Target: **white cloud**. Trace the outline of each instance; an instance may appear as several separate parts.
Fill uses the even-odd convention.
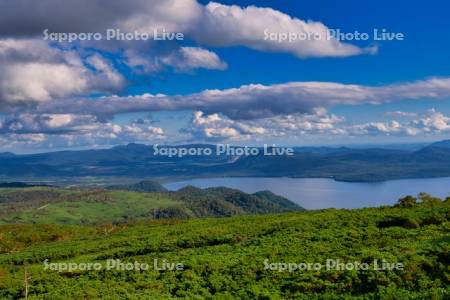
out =
[[[95,93],[119,92],[126,82],[123,77],[106,58],[97,53],[86,58],[86,53],[92,52],[92,48],[100,48],[117,54],[123,48],[127,49],[122,58],[134,71],[147,73],[161,71],[164,65],[171,65],[176,71],[187,72],[201,68],[213,70],[224,70],[228,65],[213,52],[200,47],[181,47],[173,42],[170,47],[153,47],[154,42],[83,42],[76,44],[77,50],[66,50],[50,46],[41,40],[43,30],[49,28],[51,32],[103,32],[108,28],[118,28],[124,32],[136,30],[144,32],[151,32],[155,29],[165,29],[170,32],[182,31],[191,40],[196,41],[201,45],[224,46],[244,46],[263,51],[287,52],[302,57],[343,56],[360,54],[365,51],[355,46],[341,43],[335,40],[311,41],[304,41],[292,43],[280,43],[264,39],[264,29],[310,33],[324,33],[328,28],[319,22],[303,21],[270,8],[229,6],[211,2],[205,6],[194,0],[153,1],[137,0],[104,5],[103,0],[68,0],[62,7],[57,0],[32,1],[27,0],[0,3],[0,62],[2,66],[0,77],[0,106],[49,101],[53,99],[83,96]],[[84,15],[84,22],[73,22],[73,15]],[[246,86],[239,88],[244,94]],[[200,105],[198,109],[207,110]],[[198,97],[210,96],[206,94]]]
[[[317,109],[311,114],[291,114],[253,120],[232,120],[221,114],[206,114],[200,111],[194,112],[190,124],[181,130],[180,135],[167,135],[163,128],[155,126],[153,121],[147,118],[135,120],[126,124],[118,124],[111,122],[101,122],[93,115],[50,114],[38,115],[25,114],[7,117],[0,121],[0,143],[3,148],[28,145],[37,148],[80,146],[92,146],[110,145],[134,142],[151,144],[157,141],[170,142],[216,142],[223,141],[238,142],[251,140],[265,142],[269,140],[288,137],[291,141],[314,136],[332,138],[391,136],[404,137],[422,135],[438,135],[450,132],[450,117],[433,109],[428,110],[412,120],[390,120],[385,122],[375,121],[358,124],[354,124],[341,117],[329,113],[324,109]]]
[[[19,114],[0,119],[0,140],[10,142],[1,142],[0,146],[5,147],[11,147],[29,145],[38,148],[78,146],[108,145],[135,142],[149,143],[158,140],[166,139],[166,135],[163,129],[152,125],[147,119],[141,119],[125,124],[120,125],[110,122],[100,122],[95,116],[89,115],[59,114]]]
[[[59,65],[32,63],[26,64],[15,64],[6,67],[2,75],[1,84],[1,98],[9,102],[42,101],[46,101],[57,97],[70,96],[81,92],[87,90],[88,82],[83,74],[84,72],[82,68],[76,67],[75,68],[65,65]]]
[[[224,70],[227,68],[227,64],[220,59],[215,53],[205,49],[197,47],[181,47],[180,49],[161,59],[164,64],[174,67],[177,70],[181,72],[187,72],[191,71],[195,69],[201,68],[213,70]]]
[[[404,127],[397,121],[393,120],[388,122],[372,122],[350,126],[346,127],[344,131],[350,135],[391,135],[401,133],[404,131]]]
[[[223,71],[228,67],[227,63],[221,60],[217,54],[209,50],[198,47],[179,47],[177,49],[162,53],[148,51],[146,54],[132,49],[127,49],[125,52],[125,58],[124,62],[129,66],[132,72],[139,74],[150,74],[164,71],[168,67],[172,67],[176,72],[185,73],[190,73],[197,69],[219,70]]]
[[[316,109],[313,114],[293,114],[273,117],[256,120],[241,120],[237,121],[215,114],[206,115],[202,112],[198,111],[194,113],[192,123],[187,132],[192,134],[193,138],[199,140],[229,140],[234,141],[251,140],[260,140],[275,137],[289,136],[289,137],[319,134],[339,134],[339,128],[335,127],[344,122],[344,118],[333,115],[329,115],[324,109]]]
[[[98,54],[90,55],[85,61],[95,69],[95,76],[92,76],[92,80],[95,80],[95,82],[91,84],[97,88],[107,90],[111,87],[122,87],[124,84],[124,79],[121,74],[114,69],[111,63],[110,63],[105,59]]]
[[[432,78],[408,83],[400,83],[377,87],[327,82],[294,82],[270,85],[255,84],[222,90],[205,90],[199,93],[173,96],[144,94],[139,96],[117,97],[106,97],[94,100],[75,100],[59,101],[41,105],[37,111],[42,112],[53,112],[88,113],[103,116],[111,116],[118,113],[146,111],[178,111],[190,109],[202,111],[207,114],[221,113],[234,120],[253,119],[258,119],[298,113],[313,114],[318,107],[331,107],[337,105],[380,104],[406,100],[437,99],[445,99],[450,98],[450,78]]]
[[[336,136],[340,138],[345,137],[378,136],[396,136],[400,137],[415,136],[420,134],[429,135],[436,135],[450,131],[450,117],[431,109],[420,115],[417,119],[400,121],[394,119],[384,122],[374,121],[358,124],[353,124],[342,117],[330,114],[324,109],[317,109],[311,114],[289,114],[255,120],[237,121],[215,114],[206,115],[202,112],[195,112],[192,123],[187,132],[191,134],[194,140],[209,141],[228,140],[232,141],[253,140],[253,141],[284,137],[291,139],[312,136]]]
[[[228,119],[230,118],[223,117],[218,114],[205,115],[202,111],[195,111],[194,113],[191,125],[187,128],[182,130],[183,133],[187,133],[191,135],[193,140],[208,141],[233,140],[231,141],[245,140],[262,135],[267,131],[264,128],[243,122],[239,122]]]
[[[314,109],[314,112],[310,114],[290,114],[267,118],[256,122],[263,125],[272,136],[299,136],[313,134],[338,134],[337,127],[345,121],[345,118],[330,114],[323,108]]]
[[[416,117],[419,115],[416,113],[411,112],[397,111],[390,111],[392,112],[387,112],[386,111],[385,116],[396,117],[400,117],[409,118]]]
[[[446,131],[450,130],[450,117],[446,116],[440,112],[439,112],[434,109],[430,109],[423,117],[418,120],[413,121],[412,124],[419,129],[425,132],[437,132]]]
[[[435,109],[431,109],[421,115],[417,115],[418,118],[408,121],[401,122],[396,120],[392,120],[387,122],[371,122],[363,124],[352,125],[345,128],[346,132],[350,135],[386,135],[409,136],[415,136],[421,134],[429,134],[434,135],[444,133],[450,131],[450,118],[442,113],[435,110]]]
[[[103,0],[66,0],[63,6],[56,0],[16,0],[11,2],[3,1],[0,5],[0,36],[27,35],[40,35],[45,28],[49,28],[55,32],[103,32],[108,28],[115,28],[130,32],[136,31],[152,33],[156,29],[164,28],[171,32],[183,32],[188,38],[204,45],[221,46],[243,46],[262,51],[285,52],[304,58],[309,57],[337,57],[357,55],[369,52],[356,46],[325,38],[318,40],[311,39],[293,42],[278,42],[265,39],[264,30],[282,33],[318,34],[325,35],[328,29],[325,25],[319,22],[306,21],[293,17],[271,8],[263,8],[254,6],[242,7],[235,5],[225,5],[213,2],[204,6],[193,0],[154,0],[150,1],[142,0],[133,0],[105,5]],[[73,22],[73,16],[83,16],[83,22]]]
[[[51,47],[39,40],[22,40],[0,39],[0,62],[2,66],[2,72],[0,76],[0,104],[5,103],[10,104],[48,101],[55,98],[69,97],[91,92],[114,92],[123,86],[124,81],[121,75],[113,69],[111,65],[98,55],[87,58],[93,69],[87,68],[78,54],[73,51],[67,51]]]
[[[72,123],[74,119],[74,115],[70,114],[55,114],[49,116],[46,123],[49,128],[57,128],[61,127],[66,126],[71,123]]]
[[[367,52],[367,50],[351,45],[340,42],[334,39],[327,39],[328,29],[325,25],[319,22],[307,21],[292,17],[274,9],[251,6],[244,8],[234,5],[229,6],[213,2],[210,2],[204,9],[202,17],[199,23],[202,26],[195,27],[193,34],[196,39],[208,45],[221,46],[236,46],[243,45],[256,50],[275,52],[285,52],[290,53],[302,58],[313,57],[333,57],[359,55]],[[281,34],[302,34],[311,36],[318,35],[322,37],[321,39],[310,38],[301,40],[280,42],[267,38],[267,32]]]

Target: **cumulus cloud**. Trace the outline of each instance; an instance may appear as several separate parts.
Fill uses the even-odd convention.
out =
[[[215,53],[208,50],[197,47],[181,47],[178,51],[174,52],[167,56],[162,58],[162,62],[165,64],[173,67],[177,70],[181,72],[187,72],[191,71],[195,69],[201,68],[213,70],[224,70],[227,68],[227,64],[220,59]]]
[[[166,138],[166,134],[162,128],[154,126],[150,120],[141,118],[125,124],[117,124],[113,122],[103,122],[91,115],[59,114],[25,114],[11,115],[0,119],[0,137],[4,142],[1,146],[33,145],[36,147],[42,147],[46,148],[55,146],[59,147],[105,145],[135,142],[139,142],[148,143]],[[5,142],[9,140],[9,144]]]
[[[0,12],[0,34],[4,36],[23,36],[40,35],[46,27],[54,32],[94,32],[103,31],[109,28],[122,28],[135,29],[153,24],[160,24],[171,30],[182,28],[184,24],[192,22],[198,13],[197,3],[193,0],[172,1],[160,0],[145,0],[117,1],[113,2],[106,0],[73,0],[65,1],[63,5],[57,0],[43,0],[38,2],[31,0],[18,0],[14,1],[1,1]],[[79,20],[81,15],[83,20]]]
[[[214,141],[228,140],[232,141],[261,140],[269,138],[289,136],[289,137],[310,135],[323,134],[341,134],[343,133],[339,126],[343,124],[345,119],[329,113],[324,108],[320,108],[315,110],[312,114],[292,114],[272,117],[255,120],[233,120],[216,113],[208,115],[200,111],[195,112],[191,123],[188,128],[182,132],[191,134],[193,140]]]
[[[191,124],[186,128],[182,130],[182,133],[187,133],[191,135],[193,140],[208,141],[213,141],[230,140],[234,141],[241,140],[245,140],[256,137],[259,135],[263,135],[266,131],[264,128],[243,122],[238,122],[222,116],[216,113],[207,115],[200,111],[194,112]]]
[[[201,47],[182,47],[175,42],[170,43],[163,47],[155,47],[152,42],[114,42],[102,41],[82,42],[78,44],[51,46],[42,40],[43,29],[47,29],[51,32],[104,32],[109,28],[116,28],[126,32],[136,31],[152,33],[164,29],[170,32],[183,32],[187,38],[201,45],[224,46],[245,46],[256,50],[286,52],[302,57],[343,56],[361,54],[364,50],[354,46],[341,43],[335,40],[284,42],[280,42],[264,39],[264,30],[268,28],[277,31],[294,31],[298,33],[324,33],[328,28],[319,22],[303,21],[269,8],[229,6],[211,2],[205,6],[194,0],[154,0],[150,1],[140,0],[113,3],[103,0],[90,0],[66,1],[63,6],[58,0],[33,1],[29,0],[0,1],[0,62],[2,66],[0,77],[0,107],[8,105],[26,104],[103,93],[119,92],[124,87],[125,79],[109,60],[98,51],[89,57],[85,55],[95,47],[115,53],[112,57],[129,66],[132,72],[152,73],[163,70],[165,66],[170,66],[180,72],[190,72],[196,69],[225,70],[228,65],[213,52]],[[214,90],[197,95],[197,102],[201,102],[201,98],[213,96]],[[242,95],[249,89],[257,91],[251,86],[247,87],[243,86],[238,93]],[[198,109],[207,110],[203,105],[199,105]],[[83,16],[83,22],[79,21],[78,16]],[[231,89],[223,93],[232,93]],[[125,48],[124,54],[119,52]]]
[[[435,132],[448,131],[450,130],[450,117],[446,116],[442,113],[437,111],[434,109],[430,109],[426,114],[419,119],[411,122],[412,126],[421,130],[428,133],[431,132],[431,133]]]
[[[269,131],[272,136],[299,136],[311,134],[339,134],[343,133],[341,128],[338,127],[345,123],[345,118],[343,117],[330,114],[323,108],[317,108],[310,114],[291,114],[272,117],[256,121],[266,128],[268,133]]]
[[[450,98],[450,78],[431,78],[418,81],[377,86],[370,86],[329,82],[290,82],[270,85],[252,84],[226,89],[210,89],[186,95],[147,94],[132,96],[110,96],[122,92],[126,82],[118,67],[124,65],[129,67],[131,72],[150,74],[173,68],[177,72],[191,72],[197,69],[226,70],[227,64],[216,53],[203,47],[243,46],[260,51],[289,53],[301,58],[320,57],[341,57],[371,53],[377,49],[366,49],[332,39],[284,41],[268,39],[266,33],[314,35],[327,36],[328,27],[320,22],[298,19],[273,9],[253,6],[243,7],[212,2],[204,6],[196,0],[133,0],[129,1],[85,0],[70,0],[63,3],[58,0],[17,0],[0,2],[0,112],[7,113],[0,121],[0,142],[58,145],[87,145],[143,141],[166,138],[166,132],[146,119],[136,120],[127,124],[118,124],[113,121],[115,115],[128,112],[177,111],[191,110],[195,112],[191,123],[184,131],[195,139],[208,140],[244,140],[256,138],[329,134],[336,135],[402,135],[435,134],[449,131],[448,116],[434,110],[419,114],[398,111],[385,114],[393,120],[352,125],[342,117],[331,114],[325,109],[337,105],[380,104],[404,100],[441,99]],[[71,45],[49,44],[39,39],[46,27],[52,32],[103,32],[108,28],[117,28],[124,32],[131,31],[152,32],[163,28],[170,32],[184,32],[188,43],[168,42],[161,45],[157,42],[83,42]]]
[[[350,126],[346,127],[344,131],[350,135],[372,135],[370,136],[377,135],[392,135],[402,133],[407,129],[397,121],[393,120],[388,122],[372,122]]]
[[[351,125],[346,127],[345,130],[349,135],[380,135],[413,136],[421,134],[429,134],[434,135],[444,133],[450,131],[450,118],[442,113],[435,110],[436,109],[431,109],[420,115],[416,115],[417,118],[412,120],[402,122],[397,120],[393,120],[386,122],[371,122],[363,124]]]
[[[2,66],[2,71],[0,75],[0,104],[11,104],[48,101],[56,98],[69,97],[91,92],[116,92],[124,85],[124,79],[107,61],[98,55],[94,55],[87,58],[87,62],[92,68],[88,68],[83,60],[76,52],[54,48],[39,40],[28,40],[0,39],[0,62]]]
[[[319,22],[307,21],[295,18],[270,8],[262,8],[254,6],[243,8],[236,5],[229,6],[213,2],[210,2],[204,9],[202,18],[199,22],[203,26],[195,27],[196,31],[192,33],[198,40],[207,44],[217,46],[230,46],[243,45],[253,49],[265,51],[290,53],[302,58],[311,57],[333,57],[359,55],[373,50],[362,49],[352,45],[339,42],[338,40],[331,38],[327,38],[329,29],[323,24]],[[283,40],[285,41],[275,40],[270,38],[270,34],[294,34],[308,36],[319,36],[319,39],[312,38],[300,39],[293,41]]]
[[[255,120],[232,120],[218,114],[205,114],[199,111],[195,112],[190,126],[182,132],[191,134],[193,140],[210,141],[229,141],[262,140],[287,137],[291,139],[312,136],[358,137],[363,136],[396,136],[400,137],[415,136],[420,134],[429,135],[437,135],[450,131],[450,117],[432,109],[418,115],[416,119],[400,121],[394,119],[383,122],[373,121],[365,123],[355,124],[348,121],[343,117],[328,113],[325,109],[320,108],[309,114],[289,114]]]
[[[4,148],[22,145],[37,147],[99,146],[133,142],[154,143],[158,141],[169,142],[217,142],[228,141],[232,142],[253,141],[264,141],[281,138],[295,139],[316,136],[341,138],[367,136],[391,136],[404,137],[420,135],[437,135],[450,132],[450,117],[433,109],[428,110],[412,120],[406,119],[402,121],[393,119],[383,122],[373,121],[365,123],[355,124],[342,117],[331,114],[322,108],[318,108],[312,114],[300,114],[296,113],[252,120],[233,120],[221,114],[209,114],[199,111],[194,112],[190,123],[180,131],[181,135],[168,136],[162,128],[155,126],[153,120],[146,118],[141,118],[125,124],[118,124],[110,121],[102,122],[92,115],[51,114],[39,115],[24,114],[13,116],[8,116],[0,121],[0,143]]]
[[[213,2],[204,6],[193,0],[176,0],[172,1],[160,0],[147,1],[143,0],[135,0],[114,3],[104,0],[76,0],[65,1],[63,6],[58,0],[17,0],[15,1],[2,1],[0,5],[0,35],[5,36],[30,35],[40,35],[44,29],[48,28],[53,32],[103,32],[108,28],[116,28],[126,31],[136,31],[153,33],[155,30],[163,28],[171,32],[183,32],[190,39],[204,45],[221,46],[244,46],[261,51],[286,52],[303,58],[310,57],[336,57],[357,55],[368,52],[356,46],[325,38],[300,40],[293,42],[284,41],[280,42],[265,38],[265,31],[289,34],[317,34],[325,37],[328,31],[327,27],[320,22],[306,21],[295,18],[273,9],[251,6],[243,8],[236,5],[225,5]],[[77,16],[83,16],[83,22],[80,22]]]
[[[12,137],[35,135],[41,135],[46,138],[35,143],[51,141],[60,145],[64,142],[71,146],[90,143],[95,144],[108,143],[112,141],[119,142],[127,142],[139,141],[148,142],[157,139],[168,138],[162,128],[156,127],[151,119],[141,118],[133,121],[128,124],[116,124],[112,122],[103,122],[92,115],[60,114],[20,114],[7,117],[0,121],[0,134]],[[194,112],[190,124],[181,130],[182,136],[174,137],[174,141],[186,140],[193,141],[236,141],[261,140],[272,137],[295,136],[322,134],[338,134],[340,125],[344,122],[344,118],[328,114],[325,109],[317,109],[312,115],[296,114],[253,120],[233,120],[221,114],[206,114],[200,111]]]

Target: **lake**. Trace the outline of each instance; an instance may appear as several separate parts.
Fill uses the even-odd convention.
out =
[[[359,183],[340,182],[330,179],[300,178],[210,178],[206,179],[195,179],[164,184],[170,190],[176,190],[185,186],[190,185],[202,188],[222,186],[238,189],[248,193],[252,193],[263,190],[269,190],[276,194],[281,195],[307,209],[338,208],[350,208],[373,207],[384,205],[391,205],[397,202],[398,199],[406,195],[416,195],[421,192],[426,192],[435,196],[444,198],[450,195],[450,178],[412,179],[386,181],[384,182]]]

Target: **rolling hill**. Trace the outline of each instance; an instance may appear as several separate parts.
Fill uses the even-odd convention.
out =
[[[48,187],[41,187],[13,189],[0,189],[0,224],[22,223],[35,224],[91,224],[120,223],[154,219],[168,219],[172,218],[185,219],[195,217],[220,217],[249,214],[271,213],[303,210],[302,208],[286,199],[268,192],[249,194],[237,190],[225,188],[218,188],[200,189],[192,187],[187,187],[176,192],[161,190],[159,184],[154,182],[144,181],[131,186],[131,190],[125,185],[123,190],[92,189],[68,189]],[[158,188],[158,191],[147,192],[150,188]],[[146,192],[141,191],[145,187]]]

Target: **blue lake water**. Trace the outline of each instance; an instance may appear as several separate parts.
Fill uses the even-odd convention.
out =
[[[185,186],[190,185],[202,188],[222,186],[238,189],[248,193],[252,193],[263,190],[269,190],[276,194],[281,195],[307,209],[338,208],[350,208],[373,207],[384,205],[391,205],[397,202],[398,198],[408,195],[416,195],[421,192],[426,192],[435,196],[444,198],[450,196],[450,178],[414,179],[396,180],[372,183],[358,183],[338,182],[331,179],[299,178],[210,178],[206,179],[195,179],[165,184],[166,188],[170,190],[176,190]]]

